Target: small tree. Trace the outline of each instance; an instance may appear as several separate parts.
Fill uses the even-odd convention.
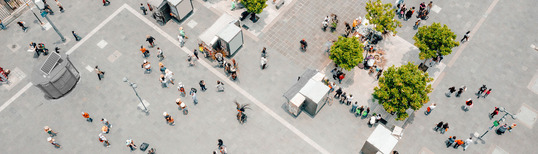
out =
[[[343,68],[349,71],[363,61],[363,53],[364,47],[362,43],[355,37],[348,38],[346,37],[339,36],[337,41],[331,46],[331,53],[329,57],[330,59],[334,61],[334,63]]]
[[[459,46],[459,42],[456,40],[456,36],[445,24],[441,27],[440,23],[433,23],[432,25],[419,27],[418,31],[413,38],[415,41],[414,45],[419,48],[420,52],[419,54],[419,58],[426,61],[427,59],[434,58],[439,54],[443,55],[447,55],[451,53],[453,47]]]
[[[267,6],[266,1],[268,0],[241,0],[241,3],[246,7],[247,11],[248,12],[257,14],[261,13],[266,6]]]
[[[397,114],[396,120],[403,120],[409,116],[405,111],[410,108],[414,110],[420,109],[423,105],[429,101],[428,93],[432,92],[431,85],[427,83],[434,80],[428,76],[428,73],[419,70],[417,66],[409,62],[408,64],[398,67],[392,66],[383,72],[383,77],[379,78],[378,86],[374,88],[374,92],[373,95],[384,108],[388,112]]]
[[[366,5],[366,10],[367,12],[366,17],[369,21],[372,24],[376,25],[375,30],[383,33],[384,34],[391,32],[395,34],[397,33],[396,28],[402,24],[398,21],[393,18],[396,16],[395,11],[397,11],[393,8],[391,3],[383,4],[380,0],[372,1],[370,0]]]

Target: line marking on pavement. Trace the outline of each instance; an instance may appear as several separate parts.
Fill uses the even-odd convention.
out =
[[[437,78],[433,84],[432,87],[432,89],[436,89],[435,88],[440,82],[442,80],[446,73],[444,71],[442,72],[441,73]]]
[[[92,72],[94,69],[90,66],[88,65],[84,68],[90,72]]]
[[[90,38],[105,25],[110,21],[117,15],[127,6],[129,5],[125,4],[124,4],[102,22],[95,28],[91,31],[79,41],[70,49],[66,52],[67,55],[71,54],[73,52],[79,47],[86,41]]]
[[[500,0],[494,0],[490,5],[486,12],[479,21],[470,32],[470,36],[473,37],[474,35],[478,30],[496,5],[499,1]],[[463,50],[464,50],[468,43],[468,41],[462,45],[456,52],[454,56],[450,61],[447,66],[450,67],[452,66],[459,57],[459,56]]]
[[[274,112],[246,91],[240,87],[234,82],[230,80],[225,76],[218,71],[205,61],[201,60],[200,59],[199,63],[205,67],[223,81],[236,90],[263,110],[297,135],[312,146],[322,153],[327,154],[330,153],[295,127]],[[156,25],[146,18],[140,14],[134,9],[128,5],[124,4],[125,8],[137,17],[143,21],[163,36],[170,41],[174,43],[177,47],[182,49],[186,53],[190,55],[194,54],[190,50],[185,47],[181,47],[179,41],[165,32]]]
[[[26,85],[7,101],[1,106],[0,107],[0,112],[1,112],[17,99],[17,98],[21,96],[20,95],[30,88],[33,84],[31,82]]]

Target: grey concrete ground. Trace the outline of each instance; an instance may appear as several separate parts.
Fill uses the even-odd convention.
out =
[[[5,153],[129,153],[128,147],[124,147],[124,140],[131,138],[138,144],[146,141],[160,153],[209,153],[216,149],[216,140],[222,137],[230,153],[320,153],[313,143],[330,153],[357,153],[373,129],[366,125],[366,120],[359,119],[348,113],[349,107],[336,103],[325,106],[316,117],[303,113],[297,117],[292,117],[284,108],[285,99],[281,96],[306,68],[330,70],[331,64],[323,50],[323,43],[329,39],[334,39],[343,32],[343,23],[365,14],[363,1],[336,1],[332,2],[296,0],[287,2],[281,10],[269,9],[262,17],[268,18],[245,33],[245,45],[234,57],[239,64],[239,81],[225,81],[226,92],[221,93],[215,92],[215,80],[225,80],[226,74],[213,62],[201,57],[202,62],[190,68],[187,64],[185,51],[197,48],[198,38],[223,12],[235,15],[242,10],[229,11],[228,1],[194,1],[195,12],[182,23],[169,22],[164,26],[157,26],[149,15],[140,18],[139,0],[123,1],[112,1],[111,6],[103,7],[101,2],[69,1],[62,2],[67,12],[61,14],[55,6],[50,6],[58,13],[50,17],[69,40],[63,45],[52,29],[42,31],[30,11],[18,18],[30,24],[30,30],[24,34],[17,25],[11,24],[6,31],[0,31],[0,66],[14,70],[11,85],[1,84],[0,131],[0,144],[7,146]],[[433,2],[438,8],[423,25],[439,22],[446,24],[457,34],[459,40],[465,31],[477,28],[469,42],[459,47],[440,64],[429,70],[430,75],[435,77],[434,89],[429,98],[439,106],[427,117],[419,110],[415,119],[404,131],[404,135],[395,149],[401,153],[454,153],[462,150],[445,149],[444,142],[448,136],[455,135],[463,139],[475,132],[482,133],[493,122],[486,116],[496,106],[503,106],[510,112],[518,114],[518,120],[507,119],[507,123],[517,122],[515,130],[500,136],[490,132],[484,137],[484,141],[477,141],[466,151],[473,153],[534,153],[537,149],[531,145],[536,142],[534,123],[536,116],[538,87],[537,82],[536,51],[529,47],[536,42],[536,21],[519,19],[536,19],[536,11],[531,9],[532,1],[513,3],[502,1],[488,1],[456,2]],[[26,51],[29,41],[44,42],[51,51],[56,46],[61,47],[63,53],[76,46],[70,57],[82,75],[76,88],[65,97],[57,100],[43,99],[43,93],[33,86],[25,88],[29,84],[33,66],[47,57],[32,58],[33,53]],[[166,57],[162,64],[175,73],[176,83],[183,82],[187,89],[191,87],[199,88],[198,81],[202,79],[207,83],[208,91],[198,93],[199,105],[194,105],[190,96],[180,96],[174,85],[169,88],[161,88],[158,79],[158,68],[155,48],[148,49],[153,53],[149,59],[154,69],[151,74],[144,74],[140,65],[143,59],[139,50],[139,45],[147,45],[144,35],[153,35],[157,40],[157,46],[163,49]],[[413,20],[403,21],[397,37],[387,39],[380,45],[388,51],[391,63],[396,65],[410,61],[418,65],[417,51],[410,45],[415,32],[412,28]],[[356,100],[365,105],[371,105],[369,92],[378,83],[363,70],[355,69],[349,73],[341,86],[347,91],[356,94]],[[489,98],[476,100],[475,106],[468,112],[460,110],[464,100],[470,97],[483,83],[494,89]],[[137,108],[138,100],[129,86],[121,81],[124,76],[137,83],[140,96],[149,103],[150,113],[146,115]],[[106,135],[113,145],[109,148],[102,147],[98,139],[101,117],[107,118],[113,125],[110,134]],[[321,32],[321,19],[332,12],[339,15],[340,23],[336,33]],[[234,100],[251,104],[252,109],[247,111],[249,118],[247,124],[239,125],[235,118]],[[56,139],[62,145],[62,149],[54,149],[46,140],[47,135],[42,129],[46,124],[59,133]],[[459,98],[445,98],[446,87],[466,85],[470,88]],[[176,40],[178,26],[184,27],[189,38],[184,48],[178,48]],[[445,134],[436,134],[431,128],[440,120],[450,122],[450,130]],[[268,68],[262,71],[259,65],[260,50],[264,47],[269,48]],[[189,115],[182,115],[173,101],[179,97],[188,105]],[[106,73],[104,81],[98,81],[94,71],[86,68],[98,65]],[[167,126],[161,112],[169,112],[177,122],[175,126]],[[298,40],[305,38],[309,43],[309,50],[305,53],[300,52]],[[73,29],[86,39],[77,44],[69,33]],[[80,114],[81,110],[89,113],[94,119],[93,123],[86,122]],[[484,15],[491,3],[497,3],[489,15]],[[133,8],[138,15],[124,8],[124,3]],[[419,2],[405,1],[418,8]],[[101,23],[113,14],[111,22]]]

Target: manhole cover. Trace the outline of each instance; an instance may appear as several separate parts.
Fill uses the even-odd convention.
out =
[[[14,44],[14,46],[13,44],[11,48],[14,49],[18,46]]]

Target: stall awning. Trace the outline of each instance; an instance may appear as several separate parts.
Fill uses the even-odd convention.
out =
[[[319,103],[326,95],[330,89],[330,88],[321,82],[320,81],[316,81],[312,79],[310,79],[300,91],[299,93],[303,94],[303,95],[311,100],[316,103]]]

